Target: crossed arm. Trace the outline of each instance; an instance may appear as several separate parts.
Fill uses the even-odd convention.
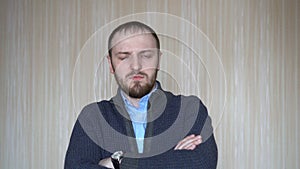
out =
[[[124,158],[121,163],[121,168],[132,168],[133,165],[135,169],[136,168],[151,168],[155,169],[160,168],[168,169],[185,168],[198,168],[215,169],[217,164],[217,147],[214,138],[214,134],[208,135],[201,132],[203,143],[199,135],[199,131],[206,126],[211,129],[211,124],[205,125],[202,119],[204,119],[207,117],[207,113],[200,114],[204,117],[198,116],[195,123],[197,127],[193,127],[189,133],[187,137],[178,142],[176,146],[168,151],[159,155],[154,156],[145,158]],[[65,159],[65,169],[103,169],[112,168],[109,157],[110,153],[105,151],[101,147],[91,140],[91,138],[86,134],[79,121],[77,120],[75,124],[68,149]],[[193,133],[197,133],[197,135],[192,135]]]
[[[187,168],[199,168],[199,166],[205,166],[202,168],[207,168],[211,169],[216,168],[217,160],[217,149],[213,135],[211,135],[209,139],[204,142],[200,144],[200,138],[194,135],[190,135],[179,142],[175,148],[169,151],[157,156],[147,158],[137,159],[128,158],[124,158],[121,165],[122,168],[132,168],[132,165],[136,165],[136,160],[139,160],[137,168],[143,168],[147,165],[147,168]],[[77,121],[75,125],[65,160],[65,169],[106,169],[112,166],[105,166],[99,165],[99,161],[104,158],[101,153],[102,149],[89,138],[81,127],[79,122]]]
[[[178,143],[175,147],[174,150],[194,150],[202,141],[202,137],[199,135],[195,135],[193,134],[186,137],[180,141]],[[104,167],[113,169],[114,168],[113,166],[110,158],[107,158],[100,160],[99,165]]]

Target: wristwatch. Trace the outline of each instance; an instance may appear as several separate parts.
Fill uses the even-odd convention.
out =
[[[111,160],[113,164],[114,168],[115,169],[120,169],[121,160],[122,160],[124,154],[123,151],[118,151],[114,152],[111,156]]]

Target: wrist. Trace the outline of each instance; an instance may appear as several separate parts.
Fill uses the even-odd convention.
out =
[[[124,152],[122,151],[118,151],[114,153],[111,155],[111,162],[112,162],[115,169],[119,169],[120,167],[121,162],[123,158]]]

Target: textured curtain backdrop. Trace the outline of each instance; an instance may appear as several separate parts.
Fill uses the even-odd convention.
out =
[[[82,106],[94,101],[111,97],[115,93],[116,85],[113,78],[109,73],[105,56],[106,39],[110,30],[120,22],[132,19],[144,21],[158,30],[162,42],[163,56],[159,76],[164,88],[180,93],[198,95],[207,106],[213,119],[215,134],[219,150],[218,169],[245,168],[249,169],[256,168],[289,169],[300,168],[299,145],[299,58],[299,2],[295,0],[235,0],[185,1],[173,0],[167,1],[155,0],[151,1],[131,0],[114,1],[106,0],[51,0],[2,0],[0,7],[0,28],[1,33],[0,60],[0,100],[0,168],[7,169],[21,168],[26,169],[51,169],[63,167],[64,157],[73,125]]]

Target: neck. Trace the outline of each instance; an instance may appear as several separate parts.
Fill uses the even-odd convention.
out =
[[[125,96],[129,101],[131,104],[137,108],[139,107],[139,102],[141,98],[133,98],[129,96],[126,94],[125,95]]]

